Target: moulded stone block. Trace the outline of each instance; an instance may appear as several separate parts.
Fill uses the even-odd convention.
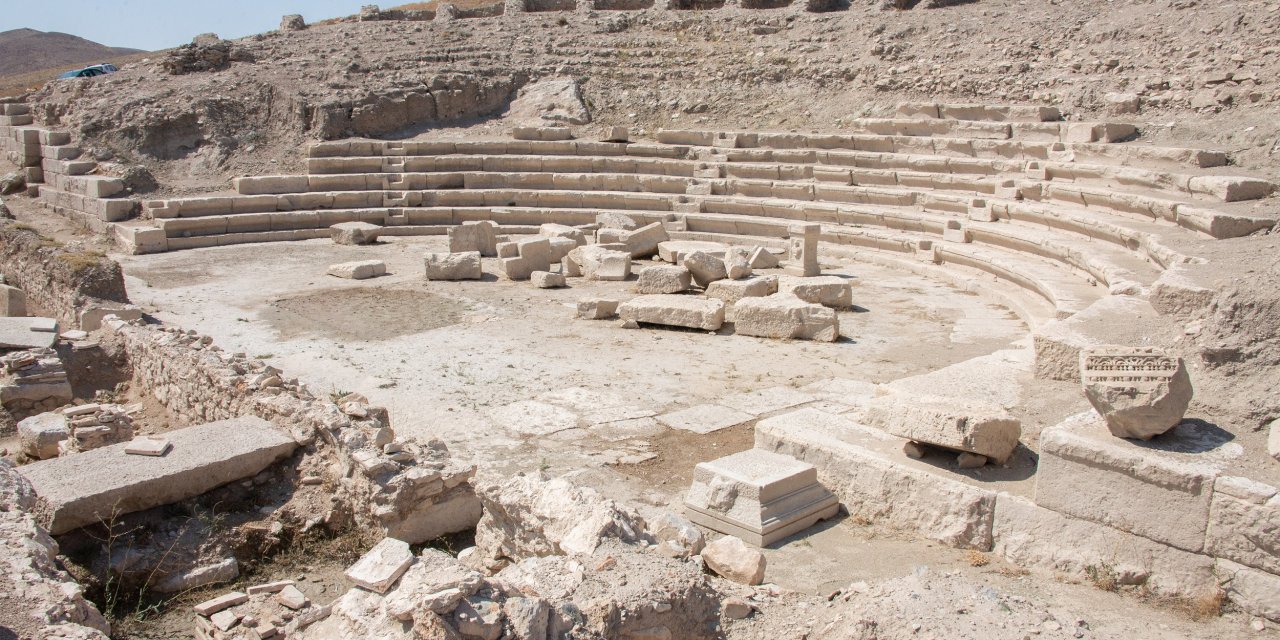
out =
[[[686,513],[694,522],[758,546],[766,546],[811,527],[817,522],[835,516],[839,509],[837,498],[818,483],[816,468],[791,457],[757,449],[753,449],[708,462],[699,463],[695,468],[693,483],[685,498]]]
[[[1071,516],[1103,524],[1185,550],[1197,553],[1203,551],[1216,468],[1197,461],[1195,455],[1145,446],[1112,436],[1102,422],[1091,412],[1075,416],[1042,432],[1035,498],[1037,504]],[[1180,425],[1171,439],[1204,437],[1195,425]]]
[[[1150,347],[1125,347],[1101,345],[1083,348],[1080,353],[1080,376],[1086,397],[1103,419],[1114,436],[1125,438],[1148,439],[1170,430],[1181,421],[1191,401],[1193,387],[1182,359]]]

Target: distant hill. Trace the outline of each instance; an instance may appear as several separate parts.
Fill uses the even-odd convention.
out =
[[[109,47],[70,34],[55,32],[43,32],[26,28],[0,32],[0,76],[28,73],[34,71],[77,64],[94,64],[112,61],[110,58],[142,52],[137,49]]]

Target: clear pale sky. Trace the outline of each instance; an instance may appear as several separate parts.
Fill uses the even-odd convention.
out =
[[[213,32],[229,40],[277,28],[283,14],[302,14],[308,23],[328,18],[356,14],[362,4],[375,4],[377,0],[210,0],[199,2],[179,0],[2,0],[0,31],[22,28],[69,33],[109,46],[156,50],[188,43],[197,34]],[[385,7],[403,4],[400,0],[381,3]]]

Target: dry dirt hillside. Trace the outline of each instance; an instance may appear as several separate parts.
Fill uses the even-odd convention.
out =
[[[0,32],[0,76],[8,76],[79,63],[92,64],[108,61],[112,58],[141,52],[141,50],[119,47],[111,47],[69,34],[57,32],[44,32],[25,28]]]
[[[559,75],[579,80],[596,122],[645,128],[713,125],[744,128],[839,130],[845,118],[884,112],[900,99],[1050,103],[1074,117],[1108,117],[1136,122],[1147,141],[1177,140],[1231,151],[1242,168],[1275,176],[1280,92],[1273,70],[1280,67],[1280,3],[1275,0],[1086,0],[1044,3],[1021,0],[985,0],[943,8],[885,9],[882,0],[854,0],[847,9],[823,13],[727,8],[710,11],[557,11],[442,22],[351,19],[187,49],[133,64],[109,78],[52,84],[32,96],[39,122],[76,129],[87,142],[124,161],[147,164],[167,182],[199,189],[222,187],[230,175],[296,169],[303,141],[347,136],[404,137],[501,113],[517,90],[532,80]]]

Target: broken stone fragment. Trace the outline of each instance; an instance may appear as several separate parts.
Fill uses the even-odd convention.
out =
[[[470,251],[458,253],[430,253],[425,256],[425,276],[428,281],[478,280],[483,277],[481,255],[478,251]]]
[[[739,538],[732,536],[724,536],[706,546],[701,555],[707,566],[715,573],[727,579],[747,585],[757,585],[763,582],[766,566],[766,559],[760,551],[750,547]]]
[[[577,304],[577,317],[581,319],[596,320],[607,319],[615,316],[619,305],[620,301],[600,298],[590,298],[580,300]]]
[[[728,278],[728,274],[723,260],[703,251],[699,250],[684,256],[682,263],[690,272],[695,283],[704,288],[716,281]]]
[[[355,564],[348,568],[345,575],[356,584],[369,590],[381,594],[385,593],[409,568],[414,561],[414,557],[407,542],[391,538],[385,538],[368,552]]]
[[[705,546],[705,540],[703,534],[691,521],[671,513],[663,513],[650,524],[649,530],[658,542],[658,551],[664,555],[677,558],[687,558],[701,553]]]
[[[1190,403],[1193,391],[1190,379],[1182,359],[1170,355],[1159,349],[1144,347],[1097,346],[1080,350],[1081,380],[1087,399],[1105,421],[1110,432],[1117,437],[1146,440],[1170,430],[1181,422]]]
[[[344,222],[330,226],[332,240],[335,244],[348,245],[368,245],[376,242],[382,227],[367,222]]]

